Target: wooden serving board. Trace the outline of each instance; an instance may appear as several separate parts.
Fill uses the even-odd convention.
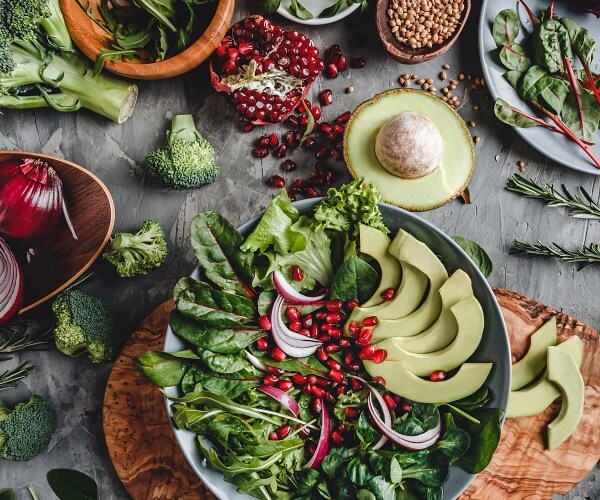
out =
[[[573,318],[545,306],[528,297],[500,289],[494,289],[507,324],[513,353],[517,360],[527,351],[529,335],[553,315],[557,316],[559,342],[577,334],[585,342],[582,371],[586,385],[586,396],[584,414],[576,432],[564,443],[551,453],[544,449],[544,428],[558,413],[560,405],[557,401],[541,415],[506,421],[500,443],[492,461],[460,499],[486,500],[495,499],[550,499],[554,493],[563,494],[569,491],[586,476],[600,458],[600,428],[596,423],[599,416],[600,397],[599,364],[593,359],[600,356],[597,332]],[[215,498],[202,483],[188,464],[171,430],[164,401],[160,392],[134,369],[131,358],[149,349],[162,349],[172,301],[164,303],[145,319],[126,345],[116,362],[109,379],[104,401],[103,420],[107,447],[116,471],[124,486],[135,500],[190,499],[211,500]]]

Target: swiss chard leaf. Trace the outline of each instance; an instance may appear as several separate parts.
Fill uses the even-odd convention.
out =
[[[492,273],[493,265],[490,258],[483,248],[475,242],[466,238],[458,236],[451,237],[467,254],[477,266],[486,278]]]
[[[473,414],[480,422],[480,424],[476,424],[468,420],[461,419],[461,423],[460,427],[466,431],[470,437],[470,445],[466,453],[461,456],[456,463],[456,464],[468,473],[476,474],[483,470],[489,463],[497,447],[501,433],[502,419],[505,413],[501,410],[492,408],[476,410]]]
[[[565,27],[559,20],[553,19],[546,19],[536,28],[532,36],[532,42],[533,50],[536,62],[550,73],[554,74],[564,72],[564,58],[567,57],[572,60],[573,55],[569,33]]]
[[[208,326],[216,328],[235,328],[254,323],[257,312],[254,304],[250,299],[214,289],[205,283],[188,278],[184,278],[176,284],[174,295],[176,303],[176,309],[185,315]]]
[[[326,376],[326,371],[321,363],[313,356],[306,358],[288,358],[282,361],[277,361],[270,359],[264,359],[264,362],[269,365],[291,372],[298,372],[304,375],[308,375],[313,374],[321,376]]]
[[[142,374],[158,387],[168,387],[178,385],[181,381],[194,359],[198,359],[198,356],[192,351],[184,351],[184,354],[189,354],[184,356],[159,351],[151,350],[143,353],[133,358],[133,363],[138,372]]]
[[[539,97],[541,97],[542,103],[556,114],[559,114],[563,108],[564,103],[568,96],[570,87],[563,79],[562,79],[548,75],[544,79],[544,86],[541,91]]]
[[[268,291],[263,291],[259,294],[257,302],[257,308],[259,316],[270,315],[271,309],[277,295],[276,291],[272,290]]]
[[[581,99],[583,123],[583,130],[581,124],[581,119],[576,99],[574,93],[570,92],[564,103],[561,113],[561,117],[566,126],[577,136],[581,139],[589,141],[593,140],[600,124],[600,107],[592,93],[580,87],[579,90]]]
[[[560,22],[567,30],[573,51],[588,67],[592,61],[595,49],[595,41],[589,32],[589,31],[583,28],[575,21],[569,18],[561,18]]]
[[[514,42],[520,31],[520,22],[518,14],[514,9],[505,9],[498,13],[494,20],[492,30],[493,39],[499,48],[508,43]]]
[[[330,294],[332,299],[339,299],[344,300],[357,299],[361,303],[365,302],[377,289],[379,282],[379,276],[376,270],[370,265],[361,259],[355,257],[345,261],[338,270],[331,284],[331,289]]]
[[[199,383],[203,389],[218,395],[226,397],[230,399],[235,399],[243,393],[262,384],[262,374],[252,366],[234,373],[227,374],[210,371],[203,367],[193,365],[184,376],[181,382],[182,389],[185,394],[194,390]]]
[[[223,374],[230,374],[238,372],[243,369],[247,369],[252,366],[247,360],[243,350],[238,350],[238,352],[229,354],[219,354],[208,350],[198,349],[198,353],[202,361],[206,367],[215,372]]]
[[[502,75],[514,89],[518,89],[519,87],[520,81],[524,74],[525,73],[520,71],[514,70],[509,70]]]
[[[66,469],[54,469],[47,472],[47,481],[52,490],[60,500],[99,500],[99,492],[97,484],[90,476],[76,470]]]
[[[500,59],[502,63],[507,69],[523,72],[527,70],[531,65],[532,63],[523,47],[515,42],[509,42],[504,44],[500,52]]]
[[[494,109],[494,113],[499,120],[512,126],[523,128],[527,128],[539,126],[539,122],[533,119],[520,110],[512,106],[502,99],[498,98],[495,102]]]
[[[255,295],[249,287],[253,277],[252,262],[255,254],[242,252],[239,248],[243,242],[243,237],[223,216],[214,212],[206,212],[198,215],[193,219],[191,226],[191,243],[199,263],[208,279],[224,291],[251,298]]]
[[[545,87],[547,73],[540,65],[532,65],[527,71],[523,77],[520,84],[519,92],[522,98],[527,101],[536,99]]]

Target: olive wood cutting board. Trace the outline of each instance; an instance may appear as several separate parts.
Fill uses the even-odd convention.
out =
[[[556,402],[539,416],[506,420],[499,446],[490,464],[460,498],[477,500],[502,499],[550,499],[552,494],[565,494],[584,478],[600,458],[600,428],[597,423],[600,398],[599,363],[593,359],[600,359],[598,332],[575,319],[543,305],[528,297],[501,289],[494,289],[507,325],[514,360],[519,358],[527,351],[529,335],[553,315],[557,316],[559,342],[576,334],[584,341],[584,355],[581,369],[585,380],[585,405],[583,417],[575,433],[564,443],[552,452],[544,450],[544,427],[558,414],[560,403]],[[109,379],[104,401],[103,422],[107,447],[116,471],[124,486],[135,500],[175,499],[180,500],[195,499],[211,500],[215,498],[202,483],[188,464],[172,433],[162,394],[133,369],[132,358],[147,349],[162,349],[172,303],[168,301],[161,305],[145,319],[126,345],[116,362]]]

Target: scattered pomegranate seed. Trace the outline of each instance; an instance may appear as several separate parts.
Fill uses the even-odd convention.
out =
[[[350,118],[351,114],[351,112],[349,111],[347,111],[345,112],[337,118],[336,118],[335,122],[339,124],[343,124],[347,123]]]
[[[323,177],[312,177],[308,182],[310,186],[319,186],[323,185],[325,181],[324,181]]]
[[[343,374],[341,371],[333,369],[329,371],[328,375],[330,379],[334,382],[339,383],[341,383],[344,378]]]
[[[274,153],[275,157],[280,158],[282,158],[286,156],[287,151],[287,147],[285,144],[281,143],[274,149]]]
[[[310,137],[307,137],[304,142],[304,146],[307,150],[311,151],[315,151],[316,149],[320,147],[320,145],[314,138]]]
[[[312,385],[316,384],[318,379],[316,375],[312,374],[311,374],[307,376],[307,383],[311,385]]]
[[[293,131],[287,131],[282,137],[282,141],[289,147],[293,147],[295,143],[295,135]]]
[[[412,406],[410,403],[404,402],[403,404],[402,402],[401,409],[405,412],[409,412],[412,410]]]
[[[339,396],[342,394],[345,394],[347,391],[347,387],[343,385],[337,385],[334,390],[336,395]]]
[[[265,147],[258,147],[254,149],[253,148],[252,154],[257,158],[263,158],[267,156],[268,154],[268,149]]]
[[[275,347],[271,352],[271,358],[275,360],[276,361],[281,361],[285,360],[287,356],[286,355],[279,347]]]
[[[280,380],[277,385],[280,390],[286,391],[290,390],[293,386],[293,383],[289,380]]]
[[[342,332],[340,328],[330,328],[329,331],[329,336],[333,338],[339,338],[342,336]]]
[[[330,184],[333,180],[333,172],[331,171],[327,171],[325,174],[324,178],[326,183]],[[356,300],[356,302],[358,306],[358,302]]]
[[[351,321],[348,326],[348,331],[351,337],[357,338],[360,333],[360,325],[355,321]]]
[[[336,135],[343,135],[345,131],[345,127],[339,124],[334,124],[332,130]]]
[[[325,311],[317,311],[315,314],[316,319],[319,320],[324,320],[326,313]]]
[[[331,370],[340,371],[342,368],[341,364],[336,360],[332,358],[329,358],[326,363],[327,363],[327,365]]]
[[[279,376],[283,375],[284,371],[283,369],[273,366],[267,366],[268,371],[271,373],[276,374],[279,378]]]
[[[285,124],[291,127],[296,128],[299,126],[299,121],[298,117],[294,115],[290,115],[285,121]]]
[[[296,307],[290,306],[286,308],[286,315],[289,320],[294,321],[298,321],[300,317],[300,315],[299,311]]]
[[[330,300],[326,302],[326,309],[331,312],[338,312],[342,309],[343,305],[343,301],[338,299],[334,299],[336,300]]]
[[[320,97],[320,101],[323,106],[329,105],[332,104],[333,99],[332,96],[332,91],[329,89],[325,89],[321,92]]]
[[[372,345],[367,345],[361,349],[358,355],[360,359],[367,360],[368,360],[372,359],[376,351],[376,348]]]
[[[347,365],[353,362],[354,360],[354,354],[351,352],[347,352],[344,356],[344,363],[348,364]]]
[[[305,439],[306,438],[309,436],[310,436],[310,430],[307,426],[300,428],[300,430],[298,432],[298,436]]]
[[[312,314],[309,313],[309,314],[302,316],[300,319],[301,322],[303,327],[307,328],[311,328],[313,324],[313,318]]]
[[[305,189],[305,194],[310,197],[317,197],[321,194],[313,187],[309,187]]]
[[[310,395],[312,394],[312,385],[308,383],[303,386],[302,391],[303,394]]]
[[[322,147],[316,152],[316,156],[317,160],[321,160],[326,159],[331,155],[331,151],[330,148],[326,147]]]
[[[327,313],[325,317],[325,321],[330,324],[335,324],[339,323],[342,319],[342,317],[341,313],[337,312],[329,312],[331,313]]]
[[[276,431],[271,431],[273,432],[269,433],[268,438],[269,440],[276,441],[279,439],[278,435]]]
[[[272,133],[268,138],[268,142],[271,147],[276,147],[279,143],[279,139],[277,135],[278,134]]]
[[[378,383],[384,385],[385,387],[386,383],[386,380],[382,377],[379,376],[375,377],[371,380],[375,383]]]
[[[263,352],[267,351],[268,347],[268,341],[264,338],[259,338],[261,339],[257,339],[256,344],[257,349],[262,352]]]
[[[316,450],[316,444],[313,442],[311,441],[307,443],[306,448],[306,453],[311,456],[314,455],[314,454]]]
[[[305,182],[303,179],[297,179],[292,183],[291,190],[293,192],[301,192],[304,186]]]
[[[269,137],[265,135],[261,136],[256,140],[256,145],[259,147],[265,147],[269,146]]]
[[[331,325],[327,323],[325,323],[321,325],[321,331],[328,333],[330,328],[331,328]]]
[[[360,411],[358,408],[352,407],[346,407],[344,410],[345,415],[349,418],[352,419],[357,419],[360,415]]]
[[[334,344],[332,343],[325,346],[325,348],[326,352],[331,353],[339,352],[341,349],[341,348],[338,344]]]
[[[287,424],[285,424],[279,428],[276,432],[279,439],[283,439],[290,433],[291,429],[291,425]]]
[[[352,378],[351,381],[351,386],[354,391],[358,391],[362,389],[363,387],[363,383],[358,380],[354,378]]]
[[[373,330],[369,328],[364,328],[360,333],[356,342],[358,344],[356,345],[364,346],[368,345],[371,341],[373,336]]]
[[[319,325],[315,323],[310,328],[310,336],[313,338],[317,338],[319,334],[320,328],[319,330]]]
[[[272,326],[271,322],[269,317],[264,315],[259,317],[258,322],[260,328],[267,331],[270,331]]]
[[[362,326],[365,327],[372,327],[378,324],[378,318],[375,316],[368,316],[370,317],[366,317],[362,322]]]
[[[312,408],[314,413],[319,414],[322,412],[323,406],[322,400],[323,399],[317,398],[313,400],[312,404]]]
[[[331,149],[330,147],[330,154],[332,158],[339,161],[342,157],[342,151],[337,148],[332,147]]]
[[[321,117],[321,111],[320,107],[315,105],[316,106],[311,107],[310,110],[311,114],[312,114],[315,121],[319,121]]]
[[[296,194],[290,192],[289,194],[288,192],[288,198],[289,198],[291,202],[295,202],[297,199]]]
[[[383,349],[376,349],[374,353],[372,359],[373,363],[379,364],[383,362],[387,357],[387,351]]]
[[[300,332],[300,331],[302,328],[300,321],[291,321],[289,325],[288,324],[289,329],[295,332]]]
[[[319,131],[325,134],[327,134],[332,131],[332,125],[327,122],[323,122],[319,124]]]
[[[339,71],[336,65],[334,64],[328,64],[326,68],[325,69],[324,73],[327,78],[333,79],[338,77],[339,75]],[[236,68],[235,63],[233,63],[233,67]]]
[[[366,63],[365,59],[360,57],[355,57],[350,60],[350,67],[354,69],[360,69],[364,67],[365,67]]]
[[[380,294],[382,299],[385,301],[390,301],[394,298],[395,294],[395,289],[393,288],[388,288],[385,290]]]
[[[293,266],[292,269],[292,279],[297,282],[299,282],[303,281],[304,277],[304,273],[302,269],[298,266]],[[295,309],[297,313],[299,311],[295,308],[292,308]],[[288,312],[289,310],[291,308],[288,308]]]
[[[339,72],[345,71],[347,68],[347,64],[345,56],[341,55],[339,55],[335,63],[336,66]]]
[[[277,188],[281,188],[285,187],[285,181],[281,176],[277,175],[273,175],[270,179],[269,181],[271,185]]]
[[[277,375],[273,374],[267,374],[263,379],[263,383],[266,385],[273,385],[277,382],[279,377]]]
[[[305,384],[308,378],[300,373],[295,373],[291,378],[292,382],[297,385],[301,386]]]
[[[255,125],[251,123],[246,123],[245,125],[244,123],[243,130],[246,134],[247,133],[251,132],[255,127]]]
[[[447,372],[446,372],[442,370],[436,370],[429,376],[430,380],[434,382],[442,381],[446,379],[447,377]]]
[[[345,348],[349,348],[350,346],[351,345],[349,340],[345,338],[343,338],[339,340],[339,346],[344,349]]]
[[[361,370],[362,366],[362,364],[361,363],[357,361],[353,361],[353,362],[348,364],[348,368],[350,371],[357,372]]]
[[[321,346],[317,348],[316,352],[316,356],[320,361],[324,362],[328,359],[328,355],[327,352],[323,346]]]
[[[344,438],[342,433],[337,430],[331,433],[331,439],[334,446],[339,447],[344,443]]]
[[[393,397],[388,393],[387,393],[383,395],[383,398],[387,407],[391,410],[394,410],[396,407],[396,402],[395,402]]]
[[[330,386],[331,386],[331,380],[328,379],[323,377],[317,377],[317,386],[321,387],[322,388],[326,388]]]

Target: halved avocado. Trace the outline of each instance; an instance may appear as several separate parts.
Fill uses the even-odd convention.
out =
[[[363,103],[355,110],[347,124],[344,136],[344,156],[349,171],[355,178],[362,177],[377,187],[386,202],[413,211],[422,211],[434,209],[452,200],[466,189],[475,171],[475,151],[470,133],[461,117],[453,109],[438,98],[426,92],[413,89],[393,89],[382,93]],[[432,120],[441,132],[443,140],[443,152],[441,165],[429,175],[415,179],[404,179],[391,174],[379,163],[375,154],[375,141],[378,131],[385,122],[405,111],[418,111]]]

